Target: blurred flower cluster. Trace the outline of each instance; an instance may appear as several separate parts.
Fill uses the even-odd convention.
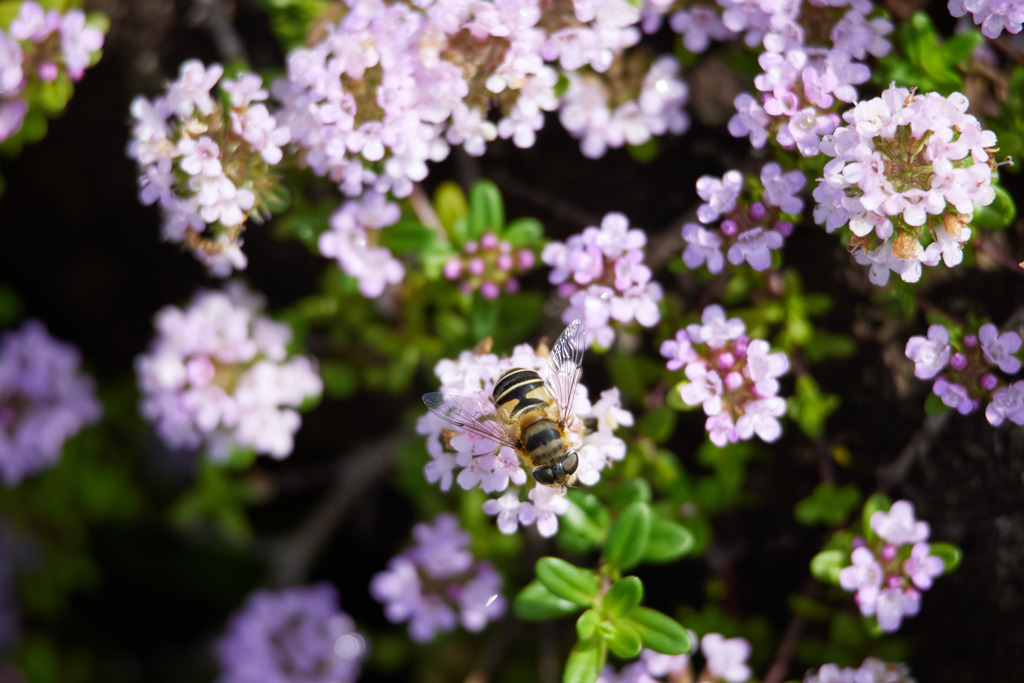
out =
[[[86,14],[80,9],[71,9],[64,12],[44,9],[39,3],[29,0],[20,4],[17,15],[5,31],[0,28],[0,142],[20,131],[37,92],[60,80],[78,81],[83,77],[85,69],[92,64],[104,42],[103,33],[97,28],[87,24]]]
[[[216,644],[216,654],[221,670],[221,683],[353,683],[358,679],[362,661],[367,655],[366,640],[356,629],[351,617],[339,609],[337,591],[330,584],[320,584],[306,588],[290,588],[278,591],[260,590],[250,595],[241,609],[232,616],[226,632]]]
[[[455,515],[441,514],[430,523],[418,523],[412,531],[416,544],[391,559],[386,569],[376,574],[370,582],[370,594],[383,604],[386,617],[394,623],[409,622],[408,631],[413,640],[419,643],[429,642],[439,633],[450,632],[459,625],[471,632],[481,631],[488,623],[503,617],[507,602],[501,593],[502,577],[488,562],[476,562],[468,548],[470,536],[460,528]]]
[[[65,441],[79,432],[82,428],[99,420],[102,412],[91,378],[82,374],[80,353],[74,346],[55,340],[38,321],[28,321],[20,329],[0,335],[0,481],[7,486],[14,486],[25,478],[54,464],[60,457]]]
[[[597,683],[667,683],[675,681],[710,681],[730,683],[745,683],[752,678],[751,668],[746,663],[751,653],[751,644],[744,638],[726,638],[720,633],[707,633],[700,640],[700,647],[687,655],[665,655],[646,649],[642,651],[639,659],[616,673],[609,665],[605,667]],[[694,656],[700,653],[704,659],[704,667],[698,677],[693,670]]]
[[[200,291],[185,309],[167,305],[155,318],[156,336],[148,352],[136,358],[137,379],[142,396],[140,410],[146,418],[154,422],[159,435],[170,449],[205,449],[212,458],[225,461],[235,448],[250,449],[282,459],[292,452],[294,435],[302,422],[297,410],[305,400],[320,397],[323,385],[312,358],[290,355],[287,346],[293,334],[288,326],[274,321],[262,313],[263,299],[237,282],[229,282],[223,291],[209,290]]]
[[[823,665],[816,672],[808,672],[802,683],[915,683],[906,664],[886,662],[876,658],[870,657],[865,659],[859,667],[840,667],[831,663]]]

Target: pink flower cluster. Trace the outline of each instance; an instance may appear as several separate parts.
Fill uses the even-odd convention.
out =
[[[362,661],[368,652],[365,638],[356,630],[352,618],[338,608],[337,592],[330,584],[320,584],[307,588],[290,588],[275,592],[264,590],[251,594],[242,609],[232,616],[226,634],[216,643],[216,653],[222,672],[221,683],[353,683],[358,679]]]
[[[961,17],[970,12],[975,25],[980,25],[983,34],[987,37],[993,39],[997,38],[1005,28],[1008,33],[1015,34],[1020,32],[1024,23],[1024,1],[1020,0],[948,0],[948,8],[953,17]]]
[[[674,57],[665,54],[646,67],[621,66],[602,73],[582,71],[568,73],[568,88],[562,100],[559,117],[564,128],[574,137],[581,140],[581,150],[584,156],[594,159],[602,157],[609,148],[620,148],[626,144],[636,146],[646,143],[653,137],[668,133],[681,134],[690,128],[690,119],[683,109],[688,101],[689,91],[685,82],[679,77],[680,65]],[[643,59],[642,55],[632,54],[621,61],[637,61]],[[632,79],[625,75],[637,73]]]
[[[746,337],[744,323],[738,318],[726,319],[724,309],[713,304],[704,309],[700,324],[692,324],[677,332],[675,339],[666,340],[659,349],[670,370],[684,369],[686,379],[675,388],[685,405],[694,406],[701,405],[707,417],[705,425],[712,443],[720,447],[756,436],[767,442],[775,441],[782,435],[778,418],[786,413],[786,401],[777,395],[779,388],[777,378],[789,371],[789,360],[784,352],[771,352],[768,341]]]
[[[137,381],[142,395],[140,409],[144,416],[155,423],[159,436],[169,448],[205,449],[214,460],[226,460],[234,448],[250,449],[282,459],[292,452],[294,435],[302,423],[297,409],[306,399],[319,397],[323,387],[314,360],[303,356],[289,357],[287,347],[292,335],[291,329],[261,313],[264,301],[237,282],[229,282],[224,291],[205,290],[197,294],[185,310],[170,305],[159,311],[155,319],[157,334],[147,353],[136,358]]]
[[[870,69],[860,61],[869,55],[880,57],[890,51],[891,45],[885,37],[893,28],[886,19],[867,19],[874,6],[869,0],[853,0],[848,3],[817,1],[780,3],[768,0],[736,2],[724,0],[723,26],[736,33],[745,32],[748,43],[759,38],[765,49],[758,59],[762,70],[753,83],[761,95],[758,100],[746,92],[736,97],[737,114],[729,121],[729,132],[736,137],[749,136],[752,146],[762,148],[770,134],[784,148],[798,150],[801,155],[809,157],[818,155],[822,136],[833,132],[839,121],[835,111],[841,102],[851,103],[857,100],[856,86],[869,80]]]
[[[373,191],[368,191],[359,199],[346,201],[329,219],[329,229],[320,235],[318,245],[322,256],[336,259],[342,271],[358,280],[360,292],[367,298],[376,298],[382,295],[388,285],[397,285],[404,279],[405,268],[389,249],[379,244],[379,235],[381,230],[397,222],[401,215],[399,206],[382,195]]]
[[[892,270],[907,282],[919,281],[923,265],[936,266],[941,259],[949,268],[962,262],[962,246],[970,237],[969,224],[975,207],[989,205],[996,197],[993,189],[995,133],[983,129],[975,117],[966,113],[969,102],[960,92],[944,97],[936,93],[921,95],[893,85],[877,98],[859,103],[842,116],[849,125],[841,127],[822,143],[822,152],[834,158],[827,163],[812,196],[817,201],[813,218],[830,232],[847,225],[852,235],[849,245],[858,263],[870,266],[869,279],[877,285],[885,285]]]
[[[347,0],[344,15],[316,46],[294,50],[288,57],[288,78],[274,83],[274,95],[283,105],[282,115],[307,163],[317,174],[329,177],[348,195],[359,195],[366,187],[404,197],[412,191],[412,184],[426,178],[428,162],[446,158],[451,145],[461,145],[469,154],[482,155],[488,140],[510,137],[517,146],[530,147],[544,122],[543,113],[558,108],[556,64],[568,72],[585,67],[606,72],[616,54],[637,42],[639,11],[627,0],[598,0],[583,3],[545,4],[532,0],[479,1],[437,0],[408,4],[369,0]],[[497,123],[488,112],[492,102],[498,103]]]
[[[819,670],[807,673],[802,683],[915,683],[906,664],[886,662],[876,658],[870,657],[865,659],[859,667],[840,667],[831,663],[821,666]]]
[[[945,405],[965,415],[977,409],[983,400],[989,401],[985,411],[986,419],[995,427],[1007,419],[1019,425],[1024,424],[1024,380],[1008,383],[994,373],[996,367],[1005,375],[1015,375],[1022,369],[1019,354],[1022,344],[1021,335],[1011,330],[1000,334],[994,324],[986,323],[979,328],[978,333],[964,336],[962,341],[955,349],[946,327],[936,324],[929,326],[927,337],[917,336],[911,337],[906,344],[905,355],[915,363],[915,374],[919,379],[928,380],[935,378],[933,393],[943,400]]]
[[[875,617],[880,628],[887,633],[899,630],[903,617],[916,615],[920,611],[921,591],[931,588],[934,579],[944,573],[943,559],[930,554],[930,546],[926,542],[930,533],[929,524],[915,519],[913,506],[909,501],[901,500],[893,503],[888,512],[877,511],[871,516],[869,524],[874,536],[870,542],[860,536],[854,539],[850,566],[843,568],[839,575],[840,586],[846,591],[855,592],[855,599],[862,615]]]
[[[386,570],[376,573],[370,582],[370,594],[384,605],[385,616],[393,623],[409,622],[408,628],[411,639],[419,643],[428,643],[437,633],[450,632],[459,624],[468,631],[479,632],[490,622],[504,616],[507,601],[501,593],[502,577],[488,562],[475,562],[468,548],[470,536],[461,529],[454,515],[442,513],[431,523],[419,523],[412,529],[416,544],[391,559]]]
[[[443,273],[448,280],[459,281],[459,289],[465,293],[479,291],[484,298],[491,299],[497,298],[502,291],[511,292],[518,291],[519,283],[516,277],[532,268],[535,262],[534,252],[527,248],[515,249],[508,241],[501,239],[493,232],[486,232],[477,240],[468,240],[462,246],[462,254],[451,258],[444,264]]]
[[[690,655],[663,655],[648,649],[642,650],[638,660],[617,672],[607,665],[596,683],[652,683],[695,680],[734,683],[744,683],[752,678],[751,668],[746,663],[751,653],[751,644],[743,638],[726,638],[718,633],[708,633],[700,639],[699,645]],[[703,672],[698,676],[694,674],[692,658],[699,652],[704,656],[705,664]],[[696,642],[696,635],[691,631],[691,636]]]
[[[139,199],[144,205],[159,204],[163,215],[163,235],[165,240],[183,243],[216,276],[225,277],[247,265],[240,238],[248,218],[259,219],[269,214],[268,203],[277,192],[278,179],[273,169],[283,158],[282,148],[290,139],[290,134],[262,103],[269,97],[258,75],[247,73],[222,81],[223,67],[217,64],[207,67],[195,59],[181,64],[179,78],[169,85],[166,92],[152,101],[139,95],[131,104],[133,127],[126,153],[139,164]],[[226,109],[212,92],[217,83],[231,104]]]
[[[488,494],[503,493],[502,497],[485,501],[484,511],[497,517],[498,528],[504,533],[513,534],[519,526],[535,525],[544,537],[554,536],[558,528],[558,516],[565,513],[569,507],[563,490],[556,487],[534,486],[526,490],[527,474],[513,449],[467,433],[452,433],[450,426],[432,413],[426,413],[417,423],[417,432],[427,437],[427,449],[431,459],[424,468],[425,476],[430,483],[439,483],[442,490],[448,491],[455,480],[465,491],[478,487]],[[568,426],[579,460],[575,479],[586,485],[593,485],[599,480],[601,471],[626,455],[626,445],[613,431],[620,425],[632,426],[634,417],[620,406],[619,392],[615,388],[604,391],[598,401],[591,403],[582,382],[578,387],[573,406],[576,418]],[[516,346],[510,357],[501,359],[494,354],[465,351],[455,360],[445,359],[436,364],[435,373],[441,381],[440,391],[476,398],[482,406],[490,406],[493,387],[502,373],[511,368],[525,368],[541,371],[549,360],[527,344]],[[587,433],[584,420],[593,420],[597,429]]]
[[[52,466],[60,457],[65,441],[79,432],[82,428],[99,420],[103,412],[90,377],[81,375],[81,355],[74,346],[54,340],[39,321],[28,321],[19,329],[0,335],[0,483],[6,486],[15,486],[26,477]]]
[[[652,280],[651,270],[645,265],[643,248],[646,243],[646,234],[640,228],[631,228],[627,216],[613,211],[603,218],[600,227],[589,226],[581,234],[572,236],[565,242],[550,242],[542,251],[541,260],[552,268],[549,278],[550,283],[558,286],[559,295],[569,299],[569,305],[562,315],[563,322],[581,318],[595,345],[609,348],[615,339],[614,325],[625,325],[635,321],[645,327],[652,327],[661,320],[658,305],[664,295],[660,284]]]
[[[103,45],[104,37],[101,31],[86,24],[86,14],[78,9],[71,9],[64,13],[54,10],[46,10],[37,2],[27,0],[21,3],[17,14],[6,31],[0,30],[0,141],[9,138],[21,129],[30,105],[23,96],[31,82],[49,83],[58,80],[62,75],[74,82],[79,81],[95,55]]]
[[[688,268],[695,269],[705,265],[711,273],[719,273],[723,268],[726,257],[732,265],[739,265],[745,262],[759,272],[771,266],[771,251],[782,248],[785,238],[792,233],[793,223],[789,218],[802,212],[804,202],[798,195],[807,180],[801,171],[782,172],[780,165],[769,161],[761,170],[760,183],[763,188],[763,196],[756,200],[744,191],[747,185],[742,174],[735,170],[727,171],[721,179],[703,175],[696,183],[697,193],[705,202],[699,207],[697,215],[702,224],[686,223],[682,230],[682,236],[687,245],[681,257]],[[705,228],[720,220],[718,231]]]

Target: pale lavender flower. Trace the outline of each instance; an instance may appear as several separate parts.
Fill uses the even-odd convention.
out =
[[[778,420],[786,412],[786,401],[776,395],[779,389],[778,377],[789,371],[789,359],[783,352],[771,353],[767,341],[747,339],[744,322],[737,318],[728,319],[721,306],[711,305],[702,312],[702,324],[692,324],[677,332],[676,338],[662,343],[661,354],[669,359],[668,369],[684,368],[686,379],[674,388],[686,405],[701,405],[708,418],[705,425],[712,443],[720,447],[756,436],[769,443],[781,437],[781,426]]]
[[[1016,332],[1010,331],[999,334],[995,324],[987,323],[980,327],[978,334],[981,348],[987,361],[998,366],[1001,371],[1008,374],[1016,374],[1021,368],[1021,361],[1015,355],[1021,347],[1021,338]]]
[[[948,8],[953,17],[961,17],[970,12],[975,25],[980,25],[983,34],[990,39],[996,39],[1004,29],[1009,33],[1016,34],[1020,32],[1024,21],[1024,1],[1018,0],[948,0]]]
[[[644,263],[645,232],[637,228],[631,228],[627,217],[617,212],[609,212],[602,220],[600,227],[590,225],[580,234],[571,236],[566,242],[550,242],[541,252],[541,260],[553,268],[548,280],[557,286],[560,296],[569,298],[569,305],[561,316],[566,323],[581,318],[594,344],[606,348],[614,342],[616,324],[627,325],[634,322],[644,327],[653,327],[661,319],[658,304],[664,296],[661,286],[652,280],[652,273]]]
[[[870,519],[870,526],[878,538],[855,539],[851,559],[852,564],[839,572],[839,584],[845,591],[856,592],[855,599],[862,615],[875,617],[880,628],[887,633],[897,631],[904,617],[916,615],[921,607],[921,591],[931,587],[934,578],[942,574],[945,568],[942,559],[930,554],[930,546],[926,543],[929,533],[929,524],[915,519],[912,504],[904,500],[893,502],[888,512],[876,511]]]
[[[997,389],[993,392],[991,401],[986,408],[985,415],[990,424],[998,427],[1006,418],[1017,425],[1024,425],[1024,379]]]
[[[159,205],[163,218],[163,238],[185,244],[213,275],[221,278],[246,267],[241,235],[250,218],[258,222],[267,215],[278,180],[272,169],[283,157],[282,147],[290,140],[290,132],[257,100],[265,97],[258,75],[242,73],[235,79],[221,79],[224,68],[217,64],[207,67],[195,59],[181,64],[178,78],[169,84],[165,93],[151,101],[141,96],[134,99],[130,109],[133,120],[132,136],[126,154],[138,163],[140,202]],[[225,109],[213,95],[213,88],[218,86],[230,94],[232,104]]]
[[[698,207],[697,214],[699,221],[708,224],[718,219],[724,214],[733,210],[743,188],[743,176],[739,171],[731,170],[725,173],[721,179],[710,176],[701,176],[696,183],[697,194],[706,202]]]
[[[374,575],[370,584],[370,594],[384,605],[385,615],[392,623],[409,622],[409,634],[418,643],[430,642],[439,632],[453,631],[460,622],[468,631],[477,632],[504,614],[507,604],[501,592],[502,577],[487,562],[475,562],[468,550],[469,536],[459,526],[454,515],[442,514],[435,519],[433,525],[426,523],[417,524],[412,532],[418,543],[390,560],[387,569]]]
[[[968,414],[978,407],[979,404],[978,400],[971,397],[966,387],[957,383],[948,381],[945,376],[941,376],[933,383],[933,393],[940,398],[945,405],[956,410],[963,415]]]
[[[60,28],[61,48],[65,67],[70,78],[74,81],[80,80],[90,62],[90,53],[100,50],[104,41],[104,36],[99,30],[86,26],[86,14],[80,10],[72,9],[63,15]]]
[[[976,206],[986,206],[996,198],[991,185],[994,172],[989,165],[996,138],[991,131],[983,130],[976,118],[966,113],[969,102],[961,93],[954,93],[947,98],[935,93],[919,95],[893,85],[878,98],[859,103],[842,116],[848,125],[839,128],[822,142],[822,151],[835,158],[827,164],[813,196],[818,203],[814,213],[816,223],[825,224],[828,232],[845,224],[858,239],[854,255],[858,261],[872,267],[871,282],[884,285],[890,269],[912,283],[920,278],[922,265],[936,265],[941,257],[949,265],[960,262],[953,253],[971,234],[965,228]],[[940,249],[925,250],[920,242],[943,243]],[[921,180],[908,184],[907,178]]]
[[[891,545],[911,545],[926,540],[931,532],[927,522],[915,520],[913,504],[904,500],[900,500],[893,503],[888,512],[876,511],[870,519],[871,529],[880,537]]]
[[[908,669],[905,664],[885,662],[876,658],[868,657],[858,668],[848,667],[841,668],[834,664],[826,664],[822,666],[815,672],[808,672],[804,678],[802,683],[915,683]]]
[[[927,337],[913,336],[907,342],[905,352],[906,357],[915,363],[915,375],[920,379],[932,379],[946,367],[952,352],[949,342],[949,337],[946,329],[943,325],[934,324],[929,327]]]
[[[80,353],[74,346],[53,339],[39,321],[28,321],[17,330],[7,332],[0,336],[0,482],[7,486],[15,486],[24,479],[53,465],[59,460],[65,442],[87,426],[98,421],[102,412],[91,378],[82,374]]]
[[[307,588],[291,588],[275,592],[264,590],[252,593],[241,610],[232,617],[226,633],[217,643],[216,652],[222,674],[219,680],[223,683],[350,683],[356,680],[367,651],[366,640],[356,629],[351,617],[339,609],[336,590],[328,584],[320,584]]]
[[[752,650],[750,644],[745,638],[727,638],[717,633],[708,633],[701,638],[701,650],[706,660],[706,670],[714,680],[723,680],[729,683],[743,683],[751,678],[752,673],[746,662]]]
[[[377,245],[380,231],[397,222],[400,217],[400,210],[397,204],[388,201],[384,196],[369,190],[359,200],[347,200],[330,217],[328,230],[321,234],[318,240],[318,247],[323,256],[337,260],[339,266],[344,272],[358,281],[360,293],[367,298],[379,298],[387,287],[401,284],[405,274],[404,265],[385,247]]]
[[[262,314],[263,300],[238,283],[230,283],[224,292],[208,290],[198,293],[186,310],[168,305],[157,314],[155,322],[158,334],[147,353],[136,358],[137,379],[142,394],[141,413],[156,424],[157,434],[171,448],[205,449],[213,459],[224,460],[235,447],[250,448],[277,458],[287,457],[292,452],[294,435],[302,422],[296,409],[307,399],[320,396],[323,386],[312,359],[301,356],[288,357],[286,346],[292,337],[291,329]]]

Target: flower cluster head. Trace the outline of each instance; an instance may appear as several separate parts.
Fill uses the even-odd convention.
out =
[[[987,37],[993,39],[997,38],[1004,29],[1011,34],[1016,34],[1020,32],[1024,23],[1024,3],[1020,0],[948,0],[948,8],[953,17],[961,17],[970,12],[975,25],[980,25],[982,33]]]
[[[627,0],[603,0],[574,4],[539,4],[532,0],[508,0],[467,3],[444,0],[422,3],[387,3],[382,0],[347,0],[344,15],[315,46],[294,50],[288,57],[288,79],[277,81],[272,89],[304,162],[317,174],[331,178],[351,197],[369,188],[403,197],[428,174],[428,162],[444,159],[452,145],[461,145],[469,154],[482,155],[487,143],[500,136],[523,148],[534,145],[536,131],[544,125],[544,112],[557,109],[559,101],[555,91],[561,69],[569,71],[587,67],[599,72],[608,70],[616,54],[637,42],[639,11]]]
[[[801,214],[804,202],[798,195],[807,180],[801,171],[783,172],[779,164],[769,161],[761,170],[757,198],[752,196],[742,174],[736,170],[727,171],[721,179],[703,175],[696,183],[697,193],[704,201],[696,213],[701,223],[686,223],[682,230],[682,236],[687,245],[682,256],[685,265],[693,270],[705,264],[711,273],[719,273],[723,268],[726,257],[732,265],[749,264],[754,270],[763,271],[771,266],[771,251],[780,249],[793,229],[792,216]],[[719,221],[717,231],[710,228]]]
[[[60,342],[49,335],[44,326],[36,321],[28,321],[19,329],[0,335],[0,484],[13,487],[26,477],[52,466],[59,458],[65,441],[79,432],[82,428],[99,420],[103,410],[96,396],[92,379],[82,374],[80,353],[74,346]]]
[[[985,411],[986,419],[994,426],[999,426],[1006,418],[1018,425],[1024,424],[1024,379],[1009,383],[1001,377],[1015,375],[1022,369],[1019,354],[1022,344],[1021,336],[1012,330],[1000,334],[995,324],[987,323],[981,326],[977,333],[963,336],[962,340],[951,340],[949,330],[942,325],[934,324],[929,327],[927,337],[917,336],[911,337],[906,344],[905,355],[915,363],[915,375],[922,380],[934,379],[933,392],[947,406],[965,415],[977,409],[984,400],[988,401]],[[1001,375],[995,373],[997,367]]]
[[[287,346],[293,336],[290,328],[262,314],[263,298],[248,291],[240,282],[229,282],[224,291],[206,290],[199,292],[185,310],[172,306],[164,307],[155,317],[156,336],[148,352],[136,358],[137,381],[142,395],[140,411],[156,424],[157,433],[169,448],[205,449],[213,459],[226,460],[235,448],[251,449],[281,459],[293,450],[293,438],[302,421],[296,409],[308,398],[320,397],[323,385],[313,360],[303,356],[289,356]]]
[[[757,339],[751,340],[745,333],[745,324],[738,318],[726,319],[724,310],[717,304],[704,309],[700,324],[692,324],[678,331],[675,338],[664,341],[660,350],[669,370],[683,369],[687,379],[676,387],[684,404],[691,406],[701,405],[707,417],[705,425],[712,443],[720,447],[756,436],[767,442],[775,441],[782,435],[778,418],[786,413],[786,401],[777,395],[779,386],[777,378],[789,371],[789,360],[784,352],[771,352],[768,341]]]
[[[222,78],[225,69],[217,63],[206,67],[196,59],[182,63],[178,79],[170,83],[165,93],[152,100],[139,96],[131,104],[133,127],[126,154],[139,164],[139,199],[145,205],[158,204],[163,214],[163,239],[184,244],[215,276],[224,277],[247,266],[241,238],[248,219],[261,220],[269,215],[269,207],[278,191],[278,177],[273,168],[283,160],[282,147],[290,141],[290,133],[269,111],[264,102],[269,96],[257,74],[241,73],[234,79]]]
[[[387,247],[380,245],[380,231],[396,223],[401,215],[399,206],[382,195],[373,191],[368,191],[360,198],[347,201],[330,217],[328,230],[320,235],[318,245],[321,254],[337,261],[340,268],[348,275],[358,280],[359,291],[367,298],[376,298],[381,296],[388,285],[397,285],[404,279],[405,267]]]
[[[568,73],[568,87],[562,99],[559,115],[563,127],[574,137],[580,140],[582,155],[594,159],[602,157],[609,148],[620,148],[626,144],[636,146],[646,143],[653,137],[668,133],[681,134],[690,128],[690,118],[683,110],[689,99],[688,85],[679,77],[680,66],[675,57],[667,55],[650,62],[637,52],[617,58],[608,72],[601,73],[585,70]]]
[[[819,670],[808,672],[802,683],[915,683],[915,679],[911,677],[909,669],[905,664],[886,662],[876,658],[870,657],[865,659],[859,667],[840,667],[831,663],[821,666]]]
[[[931,547],[926,541],[931,533],[928,523],[915,519],[913,506],[909,501],[901,500],[893,503],[888,512],[876,511],[869,520],[871,532],[867,538],[858,537],[854,539],[850,566],[843,568],[839,575],[840,587],[855,594],[855,599],[862,615],[875,617],[880,628],[886,632],[894,632],[900,628],[903,617],[916,615],[920,611],[921,591],[931,588],[934,579],[943,573],[945,566],[941,558],[930,554]]]
[[[6,31],[0,29],[0,142],[20,131],[30,105],[26,97],[31,85],[67,79],[73,82],[79,81],[104,42],[103,32],[87,24],[87,17],[81,9],[71,9],[64,13],[54,10],[46,10],[37,2],[26,0],[20,4],[18,13]]]
[[[720,0],[725,7],[723,24],[732,31],[745,33],[749,44],[752,39],[761,41],[765,49],[758,59],[763,72],[755,78],[755,86],[761,94],[759,100],[744,92],[734,102],[738,113],[729,122],[729,132],[736,137],[748,136],[752,145],[760,149],[771,135],[784,149],[797,149],[802,156],[812,157],[818,155],[822,137],[833,132],[839,121],[836,111],[843,103],[851,103],[857,100],[856,86],[869,80],[870,70],[862,61],[869,56],[884,56],[892,48],[885,36],[892,31],[892,23],[880,18],[868,19],[874,5],[867,0],[855,0],[845,3],[816,0],[805,2],[736,2]]]
[[[558,287],[558,294],[569,299],[569,306],[563,313],[563,322],[581,319],[598,347],[610,347],[616,336],[612,325],[636,322],[645,327],[652,327],[661,320],[658,305],[664,295],[660,284],[652,280],[651,270],[644,263],[645,232],[638,228],[631,228],[627,217],[617,212],[610,212],[603,218],[600,227],[589,226],[580,234],[572,236],[565,242],[550,242],[541,253],[542,262],[552,267],[548,280]]]
[[[365,638],[357,631],[351,617],[339,609],[337,593],[330,584],[320,584],[306,588],[290,588],[275,592],[264,590],[251,594],[242,609],[233,615],[224,636],[215,644],[222,675],[219,680],[223,683],[352,683],[357,680],[367,650]]]
[[[701,638],[698,646],[689,655],[665,655],[646,649],[642,650],[638,660],[617,672],[607,665],[601,674],[597,683],[651,683],[698,680],[719,683],[745,683],[751,679],[752,673],[746,662],[751,653],[751,644],[743,638],[726,638],[718,633],[708,633]],[[693,656],[702,653],[706,664],[699,676],[695,675],[693,664]],[[691,635],[696,642],[696,635],[691,631]]]
[[[958,92],[946,97],[933,92],[922,96],[893,85],[877,98],[859,103],[842,116],[849,125],[841,127],[823,142],[822,151],[832,158],[813,193],[816,204],[813,218],[829,232],[848,225],[851,235],[848,246],[858,263],[870,266],[869,278],[874,284],[885,285],[892,270],[907,282],[918,282],[924,265],[933,266],[943,261],[949,268],[962,262],[962,246],[971,237],[970,223],[975,206],[986,206],[994,200],[994,132],[983,130],[975,117],[967,113],[968,99]]]
[[[477,240],[470,239],[461,244],[461,253],[451,257],[444,263],[443,274],[446,279],[458,282],[460,290],[466,294],[478,291],[484,298],[495,299],[503,292],[514,292],[519,290],[518,276],[531,269],[535,262],[535,252],[528,248],[517,248],[510,242],[501,238],[494,232],[486,232]]]
[[[393,623],[409,622],[408,628],[411,638],[418,643],[430,642],[437,633],[453,631],[459,623],[468,631],[479,632],[490,622],[502,617],[506,609],[506,599],[501,593],[502,577],[488,562],[476,562],[468,549],[469,535],[461,529],[454,515],[442,513],[431,523],[419,523],[412,529],[416,544],[389,560],[387,569],[374,575],[370,584],[370,595],[383,604],[386,617]]]
[[[513,448],[469,433],[453,431],[450,425],[433,413],[426,413],[417,423],[417,432],[427,436],[427,449],[431,459],[424,468],[425,478],[447,492],[455,480],[465,491],[480,487],[485,493],[503,495],[485,501],[483,508],[488,514],[496,516],[498,528],[504,533],[513,534],[519,526],[535,525],[542,536],[551,537],[558,531],[558,516],[565,513],[569,506],[564,490],[550,486],[533,485]],[[572,406],[574,417],[567,426],[567,432],[579,461],[575,479],[588,486],[598,482],[602,470],[625,456],[627,446],[613,432],[619,425],[632,426],[632,414],[621,408],[618,389],[605,390],[596,402],[590,402],[586,386],[579,383]],[[512,368],[524,368],[541,372],[548,362],[547,349],[536,349],[524,344],[514,348],[511,357],[501,358],[484,350],[463,352],[456,360],[445,359],[436,364],[435,373],[441,381],[440,391],[465,397],[485,410],[493,410],[491,397],[495,383],[504,372]],[[593,420],[597,428],[587,433],[584,420]]]

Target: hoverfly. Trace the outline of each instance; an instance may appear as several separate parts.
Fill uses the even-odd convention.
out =
[[[579,463],[578,453],[572,448],[567,426],[573,416],[573,403],[582,370],[581,365],[586,346],[586,330],[579,319],[572,321],[561,334],[551,349],[544,376],[534,370],[523,368],[512,368],[502,373],[495,384],[490,403],[474,397],[436,392],[423,395],[423,402],[430,411],[454,427],[514,449],[524,467],[530,470],[535,480],[542,485],[566,487],[571,484]]]

